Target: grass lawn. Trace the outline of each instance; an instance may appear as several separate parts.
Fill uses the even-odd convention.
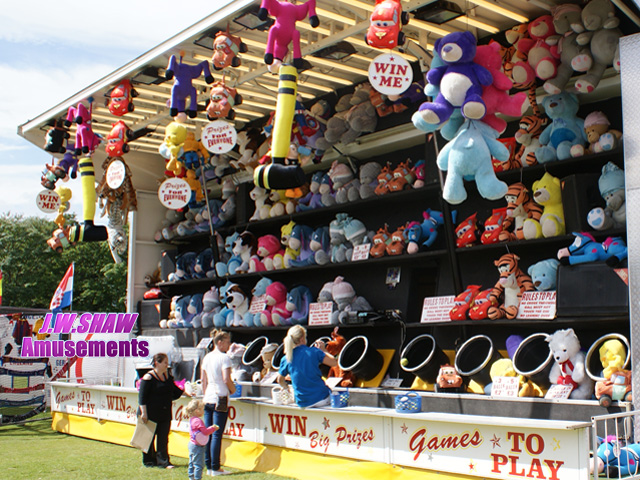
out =
[[[77,437],[56,432],[51,429],[51,421],[49,416],[49,420],[41,420],[18,426],[0,426],[0,480],[117,480],[176,479],[187,480],[188,459],[172,457],[172,462],[177,468],[170,470],[155,468],[146,468],[141,465],[141,451],[131,448]],[[247,472],[234,470],[234,475],[224,476],[232,480],[283,480],[285,477],[257,472]],[[214,478],[206,476],[202,479]]]

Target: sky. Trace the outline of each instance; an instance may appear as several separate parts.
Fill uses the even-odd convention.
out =
[[[83,2],[75,0],[30,0],[23,2],[11,2],[0,11],[0,121],[0,212],[53,219],[56,215],[42,213],[36,206],[36,196],[42,189],[40,179],[45,163],[50,163],[53,156],[17,135],[18,125],[23,124],[74,95],[81,90],[202,19],[229,2],[229,0],[182,0],[178,9],[174,0],[130,0],[126,2]],[[82,210],[79,180],[71,180],[69,185],[74,193],[71,201],[72,209],[80,219]]]

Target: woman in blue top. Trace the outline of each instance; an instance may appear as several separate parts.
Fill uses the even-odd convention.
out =
[[[326,344],[322,341],[317,341],[310,347],[306,345],[307,341],[305,328],[300,325],[295,325],[289,329],[287,335],[283,341],[285,356],[280,362],[278,382],[283,388],[287,388],[285,377],[289,374],[292,384],[296,404],[300,407],[317,407],[330,404],[330,391],[322,378],[320,363],[331,367],[337,365],[337,360],[326,351]]]

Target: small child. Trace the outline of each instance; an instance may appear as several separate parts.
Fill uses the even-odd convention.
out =
[[[190,480],[202,480],[205,463],[205,452],[209,437],[214,432],[219,428],[216,424],[206,428],[201,418],[204,413],[204,403],[200,400],[194,399],[189,402],[186,412],[190,419],[190,441],[188,445],[189,453],[188,475]]]

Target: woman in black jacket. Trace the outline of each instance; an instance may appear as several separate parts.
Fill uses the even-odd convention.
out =
[[[139,414],[141,419],[145,424],[149,419],[157,423],[154,438],[147,453],[143,453],[143,464],[147,467],[157,466],[163,468],[174,468],[169,459],[168,448],[168,437],[170,432],[172,416],[172,402],[180,397],[183,391],[175,385],[174,380],[168,371],[169,361],[167,355],[163,353],[154,354],[152,361],[153,369],[141,378],[139,393]]]

